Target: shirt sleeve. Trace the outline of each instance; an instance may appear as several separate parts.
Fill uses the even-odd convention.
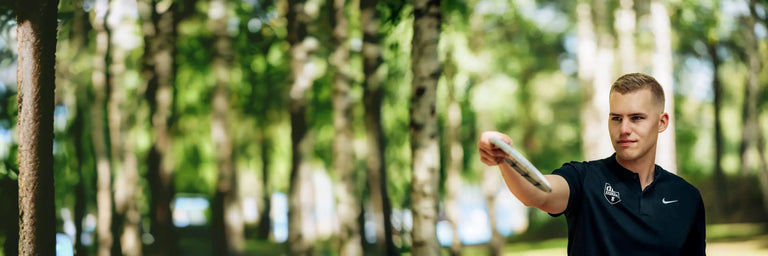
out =
[[[695,220],[691,229],[681,250],[680,255],[706,255],[706,249],[705,251],[706,243],[705,218],[705,214],[703,202],[701,198],[699,198]]]
[[[568,203],[566,208],[563,212],[559,213],[549,213],[552,217],[557,217],[563,214],[567,215],[575,209],[572,208],[578,207],[580,201],[582,197],[582,188],[584,173],[583,168],[579,168],[580,163],[575,162],[565,163],[565,164],[551,173],[554,175],[559,175],[565,179],[569,186],[570,193]]]

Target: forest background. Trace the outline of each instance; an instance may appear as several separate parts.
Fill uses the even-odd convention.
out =
[[[55,225],[46,228],[78,255],[99,254],[151,255],[264,254],[435,255],[444,252],[501,254],[522,243],[564,248],[565,221],[522,206],[506,189],[497,168],[485,167],[478,159],[475,145],[481,131],[497,130],[510,134],[518,148],[546,174],[567,162],[602,158],[613,152],[607,134],[607,99],[610,83],[623,73],[637,72],[652,74],[665,88],[672,125],[660,138],[659,164],[700,188],[706,205],[709,241],[766,236],[768,216],[767,106],[768,98],[768,3],[755,0],[622,0],[536,1],[472,0],[468,1],[268,0],[63,0],[55,1],[14,1],[0,4],[0,172],[0,240],[5,255],[15,255],[19,248],[19,209],[26,209],[18,193],[31,185],[20,179],[19,148],[18,61],[25,44],[19,40],[21,15],[40,2],[56,3],[57,20],[42,27],[56,28],[54,105],[44,118],[51,118],[53,138],[49,185],[34,188],[55,195],[48,214],[55,215]],[[53,81],[43,87],[53,92]]]

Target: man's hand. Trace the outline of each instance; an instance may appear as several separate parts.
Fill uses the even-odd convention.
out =
[[[479,154],[483,163],[489,166],[495,166],[501,163],[505,157],[509,156],[498,147],[491,142],[491,138],[493,137],[497,138],[510,145],[513,145],[510,137],[506,135],[499,132],[493,131],[489,131],[487,132],[483,132],[479,141],[478,142],[478,148]]]

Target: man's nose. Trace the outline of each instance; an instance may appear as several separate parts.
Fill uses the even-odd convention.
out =
[[[629,121],[627,120],[622,120],[620,127],[620,133],[623,134],[630,134],[631,132],[631,125]]]

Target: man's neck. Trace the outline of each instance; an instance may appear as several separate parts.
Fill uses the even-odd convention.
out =
[[[618,155],[615,157],[617,162],[623,167],[633,172],[638,174],[639,179],[641,187],[644,190],[647,186],[653,182],[655,173],[655,149],[652,149],[650,153],[643,157],[633,160],[625,160],[618,157]]]

